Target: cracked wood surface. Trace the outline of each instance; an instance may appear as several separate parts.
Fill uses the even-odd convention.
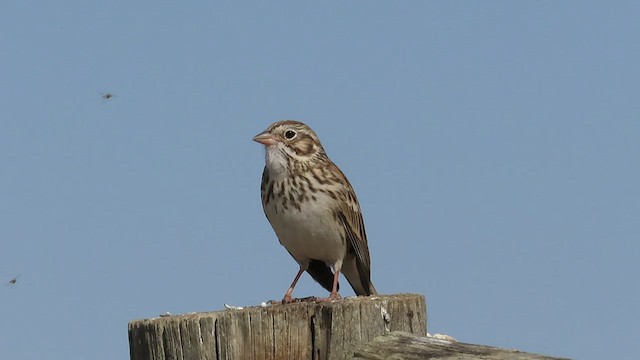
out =
[[[230,310],[163,317],[133,321],[129,323],[130,360],[187,360],[204,359],[208,360],[233,359],[275,360],[284,359],[342,359],[360,346],[389,331],[401,331],[424,336],[426,332],[426,304],[424,296],[415,294],[398,294],[343,299],[339,301],[322,303],[304,302],[283,305],[279,304],[266,307],[246,307],[241,310]]]

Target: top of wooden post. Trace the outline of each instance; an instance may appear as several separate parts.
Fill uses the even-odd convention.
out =
[[[129,339],[131,360],[198,359],[274,359],[342,359],[357,347],[388,331],[403,331],[418,335],[426,335],[426,304],[424,296],[415,294],[398,294],[347,298],[332,302],[307,302],[261,307],[247,307],[240,310],[228,310],[137,320],[129,323]]]

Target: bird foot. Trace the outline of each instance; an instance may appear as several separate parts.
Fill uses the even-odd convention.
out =
[[[285,296],[282,300],[282,304],[296,303],[303,302],[310,302],[317,301],[317,297],[313,296],[306,297],[302,298],[293,298],[289,296]]]

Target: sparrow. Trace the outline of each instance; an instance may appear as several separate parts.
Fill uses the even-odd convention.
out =
[[[299,121],[285,120],[274,123],[252,139],[263,145],[265,150],[265,163],[261,184],[261,199],[264,212],[280,242],[299,265],[299,270],[284,296],[283,303],[293,302],[292,293],[302,273],[306,271],[323,287],[330,292],[329,297],[317,300],[339,300],[339,274],[343,274],[357,295],[368,296],[378,294],[370,278],[370,256],[363,218],[357,198],[352,186],[344,174],[328,157],[318,137],[310,127]]]

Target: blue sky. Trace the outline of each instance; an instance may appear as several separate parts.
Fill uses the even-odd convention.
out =
[[[256,305],[268,299],[281,299],[298,268],[276,238],[262,212],[258,193],[264,150],[250,139],[278,119],[297,119],[307,123],[318,133],[329,155],[353,183],[363,208],[372,257],[372,280],[382,293],[415,292],[427,296],[430,333],[445,333],[464,341],[582,359],[640,359],[637,325],[640,320],[640,225],[640,4],[631,1],[351,2],[71,1],[59,2],[5,1],[0,12],[0,272],[3,283],[21,274],[15,286],[0,286],[0,359],[127,359],[127,322],[160,314],[218,310],[225,304]],[[299,296],[327,294],[305,274],[294,293]],[[104,101],[99,94],[109,92],[117,96]],[[353,293],[343,285],[343,296]]]

